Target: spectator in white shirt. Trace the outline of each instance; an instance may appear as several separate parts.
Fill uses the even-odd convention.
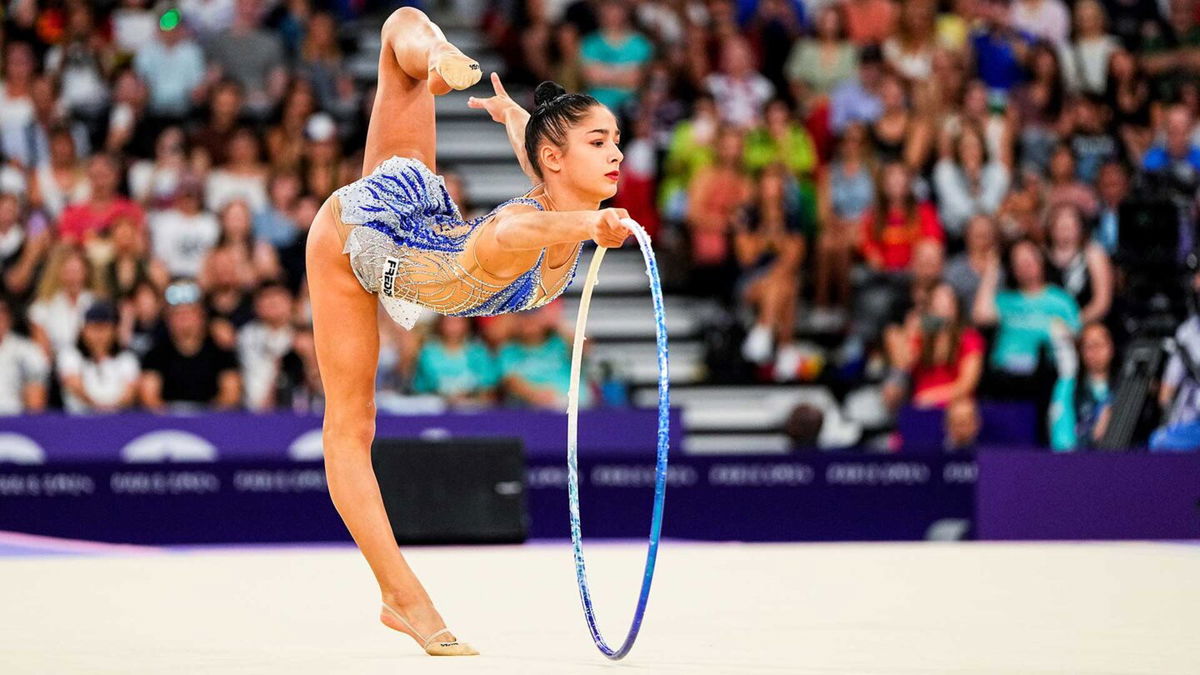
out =
[[[71,134],[78,157],[88,156],[91,150],[86,126],[77,122],[73,123],[64,113],[58,103],[58,87],[54,79],[48,76],[38,76],[30,86],[30,99],[32,103],[32,115],[21,124],[14,124],[6,120],[0,120],[0,128],[3,132],[3,152],[8,158],[27,168],[37,168],[49,163],[51,159],[50,138],[51,130],[59,126],[65,126]]]
[[[21,42],[11,42],[4,51],[3,78],[0,78],[0,124],[6,131],[10,127],[21,129],[33,119],[34,111],[31,92],[35,71],[35,59],[33,51],[29,44]]]
[[[134,55],[142,45],[154,40],[161,21],[165,14],[160,8],[153,8],[150,0],[120,0],[120,6],[114,9],[110,17],[114,42],[121,55]]]
[[[179,186],[172,209],[151,212],[148,220],[153,254],[163,262],[172,277],[179,276],[193,278],[199,275],[206,257],[220,237],[220,225],[215,215],[201,209],[201,186],[196,180],[186,179]]]
[[[157,39],[143,44],[137,51],[134,61],[134,69],[147,85],[150,93],[149,107],[152,113],[158,116],[177,118],[185,116],[194,104],[202,100],[204,91],[203,86],[206,74],[203,53],[199,46],[190,38],[182,25],[160,22]]]
[[[215,34],[228,29],[233,24],[235,0],[182,0],[178,3],[183,18],[190,26],[194,28],[203,40],[211,39]]]
[[[891,68],[908,82],[923,82],[928,80],[932,74],[933,58],[936,45],[936,4],[929,0],[907,0],[901,6],[897,33],[883,42],[882,51],[885,59]]]
[[[761,123],[764,107],[774,94],[774,85],[755,69],[752,50],[743,38],[729,38],[723,44],[721,52],[721,72],[710,75],[705,80],[706,86],[717,102],[719,117],[724,122],[743,129],[757,126]]]
[[[1013,28],[1023,31],[1048,42],[1055,47],[1061,47],[1066,45],[1071,26],[1069,12],[1062,0],[1018,0],[1012,4],[1011,19]]]
[[[293,303],[290,291],[281,283],[269,281],[259,286],[255,298],[256,319],[243,326],[237,335],[237,350],[242,370],[244,405],[248,410],[261,411],[277,407],[281,386],[285,391],[289,388],[287,383],[299,366],[300,384],[303,380],[303,365],[293,351],[295,332],[291,323]]]
[[[44,354],[32,340],[12,332],[12,313],[7,301],[0,297],[0,415],[14,415],[45,410],[47,399],[47,382],[49,374],[49,364]]]
[[[115,309],[106,301],[97,301],[84,314],[84,324],[77,344],[64,350],[58,355],[57,368],[62,387],[65,410],[70,413],[115,412],[129,408],[135,400],[140,372],[140,367],[137,358],[132,352],[121,349],[117,341]]]
[[[34,205],[45,210],[50,217],[56,220],[60,217],[64,209],[70,205],[87,202],[91,196],[91,187],[85,164],[79,160],[73,133],[66,126],[58,125],[49,131],[49,161],[34,169],[30,198]]]
[[[961,128],[954,146],[954,155],[942,157],[934,167],[934,182],[938,198],[940,219],[946,232],[958,237],[969,220],[976,215],[995,215],[1007,193],[1011,182],[1010,172],[1004,164],[995,160],[987,161],[986,144],[981,131],[971,123]]]
[[[53,251],[39,281],[36,301],[27,309],[33,338],[49,357],[75,344],[82,326],[84,313],[94,300],[94,296],[90,288],[93,284],[93,271],[82,249],[77,246],[63,243]]]
[[[1096,95],[1104,94],[1108,85],[1109,62],[1113,53],[1120,49],[1120,44],[1115,37],[1106,33],[1107,18],[1102,5],[1096,0],[1080,0],[1075,7],[1075,39],[1065,47],[1064,52],[1060,57],[1067,85],[1073,90]]]
[[[252,213],[262,209],[269,203],[266,186],[268,170],[261,160],[261,147],[258,136],[248,127],[240,127],[232,136],[229,142],[228,161],[209,173],[205,189],[206,209],[218,213],[235,200],[244,200]]]
[[[55,77],[62,89],[61,102],[74,115],[90,118],[101,118],[110,100],[106,78],[108,70],[114,62],[113,50],[105,38],[105,33],[97,26],[95,12],[90,3],[69,3],[66,7],[66,20],[61,41],[49,50],[45,59],[46,71]]]
[[[186,138],[180,126],[168,126],[161,132],[155,142],[155,158],[136,161],[129,169],[128,174],[129,191],[132,198],[151,209],[161,208],[170,206],[174,199],[180,183],[189,169],[185,146]]]

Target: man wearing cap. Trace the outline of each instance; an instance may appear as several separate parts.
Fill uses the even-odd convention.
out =
[[[170,284],[165,292],[167,337],[156,343],[142,359],[143,374],[140,384],[140,397],[143,405],[150,410],[165,411],[170,408],[191,410],[237,408],[241,395],[241,381],[236,354],[220,347],[212,339],[207,328],[202,293],[198,285],[189,279]]]
[[[64,408],[71,413],[114,412],[129,408],[136,399],[140,370],[137,358],[132,352],[121,349],[117,339],[116,322],[118,317],[112,303],[102,300],[93,303],[84,314],[84,323],[77,344],[64,349],[57,356],[57,371],[61,382]]]

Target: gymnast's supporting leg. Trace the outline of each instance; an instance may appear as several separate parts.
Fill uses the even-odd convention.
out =
[[[377,298],[363,289],[354,275],[345,256],[330,200],[322,207],[308,235],[306,255],[318,363],[326,397],[323,436],[326,471],[331,498],[378,581],[382,600],[404,614],[412,624],[411,631],[389,613],[381,612],[382,623],[413,636],[429,636],[446,626],[427,593],[405,560],[394,539],[371,463],[370,451],[375,432],[375,378],[379,349]],[[432,162],[434,155],[432,94],[425,85],[402,69],[396,59],[381,58],[380,83],[367,145],[367,161],[376,163],[396,153]],[[447,53],[447,47],[427,38],[437,30],[419,11],[399,9],[384,27],[384,57],[398,53],[393,45],[408,44],[410,28],[414,44],[424,39],[436,56]],[[454,636],[443,632],[437,641],[454,641]],[[399,53],[411,58],[413,47],[409,46]],[[423,77],[429,69],[415,69]]]
[[[317,356],[326,398],[323,426],[323,442],[328,489],[335,506],[375,576],[382,600],[402,612],[423,636],[446,626],[428,594],[406,561],[394,538],[371,462],[371,446],[375,433],[375,378],[379,349],[377,297],[365,291],[351,272],[337,236],[327,202],[311,229],[307,244],[307,263]],[[390,616],[381,612],[380,620],[391,628],[413,635]]]

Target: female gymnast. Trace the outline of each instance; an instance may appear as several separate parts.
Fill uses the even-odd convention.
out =
[[[536,187],[524,196],[504,203],[482,218],[465,222],[435,171],[435,96],[474,85],[481,77],[479,65],[447,41],[441,30],[418,10],[402,7],[383,24],[378,86],[366,141],[363,178],[336,191],[321,208],[307,236],[306,261],[318,365],[326,396],[323,437],[327,481],[333,502],[377,579],[383,604],[380,621],[415,638],[429,655],[473,655],[479,652],[454,637],[400,551],[389,524],[370,459],[375,429],[374,385],[379,349],[376,297],[396,322],[411,328],[421,306],[447,315],[480,316],[523,310],[543,305],[560,295],[573,278],[582,242],[590,239],[605,247],[619,247],[630,233],[619,221],[628,215],[623,209],[598,209],[601,202],[615,194],[620,163],[619,134],[613,114],[589,96],[566,93],[555,83],[543,83],[536,91],[537,109],[528,114],[507,95],[495,73],[491,77],[496,95],[468,102],[505,126],[521,167]]]

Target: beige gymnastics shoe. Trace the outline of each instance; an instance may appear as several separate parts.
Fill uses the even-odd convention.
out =
[[[422,643],[422,647],[426,653],[432,656],[466,656],[479,655],[478,651],[468,644],[457,641],[449,642],[434,642],[434,638],[444,633],[452,633],[448,628],[441,629],[427,637],[423,636],[398,612],[384,602],[383,608],[410,630]]]
[[[455,48],[447,44],[446,48],[431,56],[427,85],[431,93],[435,95],[441,95],[447,93],[451,90],[464,90],[476,84],[481,78],[482,72],[478,62],[464,55]]]

